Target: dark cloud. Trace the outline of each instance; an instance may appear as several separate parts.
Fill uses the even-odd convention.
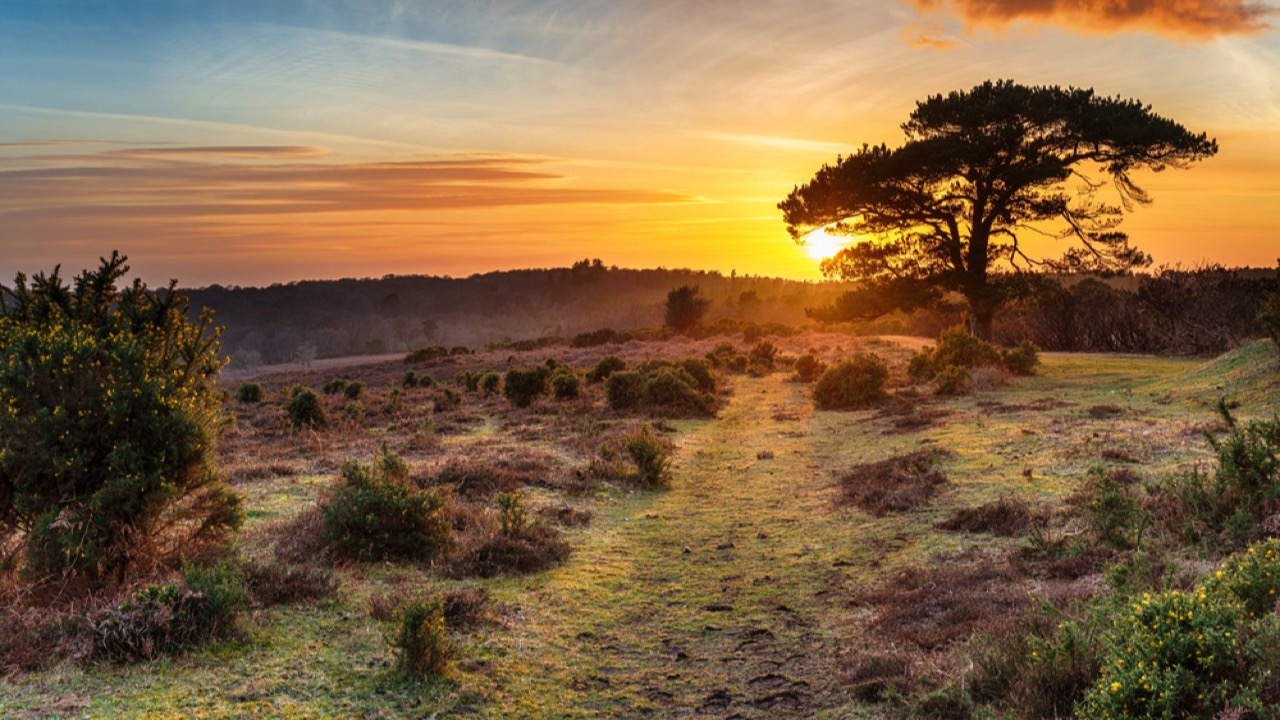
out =
[[[1225,35],[1253,34],[1270,28],[1269,20],[1277,14],[1277,7],[1271,3],[1246,0],[906,0],[922,11],[947,9],[971,25],[1001,27],[1018,20],[1061,24],[1086,31],[1106,33],[1131,30],[1140,30],[1176,37],[1203,40]]]

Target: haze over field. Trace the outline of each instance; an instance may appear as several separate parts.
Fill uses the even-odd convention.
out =
[[[54,266],[87,267],[112,247],[131,255],[135,270],[153,283],[177,276],[185,285],[260,284],[298,279],[414,273],[463,275],[495,269],[559,265],[596,255],[621,266],[681,266],[798,278],[818,278],[814,253],[790,243],[775,205],[822,164],[867,142],[894,145],[916,100],[1008,76],[1021,83],[1075,85],[1150,103],[1157,112],[1218,139],[1222,152],[1193,171],[1140,178],[1157,202],[1128,216],[1124,228],[1159,263],[1272,266],[1280,217],[1280,51],[1274,4],[1233,0],[1165,3],[902,0],[898,2],[494,2],[60,2],[9,0],[0,10],[0,275]]]

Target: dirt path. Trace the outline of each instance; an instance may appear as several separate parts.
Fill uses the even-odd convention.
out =
[[[740,379],[730,404],[715,421],[681,424],[672,489],[611,507],[576,549],[573,558],[517,601],[519,609],[493,658],[491,686],[477,690],[489,699],[481,713],[502,716],[811,717],[852,711],[833,679],[836,650],[831,635],[838,605],[836,588],[846,581],[838,558],[840,538],[850,532],[830,512],[831,479],[815,455],[812,411],[803,387],[774,378],[764,380]],[[850,432],[861,431],[849,415]]]

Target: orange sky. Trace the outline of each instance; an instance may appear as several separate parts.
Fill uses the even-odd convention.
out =
[[[150,282],[261,284],[298,279],[419,273],[462,275],[496,269],[565,265],[587,256],[624,266],[690,267],[800,278],[818,278],[817,262],[789,240],[775,204],[825,162],[866,142],[899,144],[901,123],[919,99],[991,79],[1094,87],[1103,94],[1140,98],[1160,113],[1219,139],[1221,154],[1189,171],[1171,171],[1145,178],[1156,202],[1127,218],[1124,229],[1161,264],[1275,264],[1280,245],[1280,46],[1267,5],[1239,2],[1116,3],[1078,0],[946,0],[686,3],[656,0],[588,5],[566,2],[213,2],[141,12],[136,2],[52,3],[20,0],[0,6],[0,78],[0,273],[85,267],[118,248]]]

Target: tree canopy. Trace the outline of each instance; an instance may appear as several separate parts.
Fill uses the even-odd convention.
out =
[[[825,275],[864,282],[863,297],[899,298],[903,304],[918,304],[944,291],[958,291],[968,300],[975,335],[989,337],[992,317],[999,304],[1018,292],[1026,273],[1039,270],[1116,272],[1150,264],[1149,256],[1130,245],[1128,236],[1117,229],[1125,211],[1150,202],[1148,194],[1133,181],[1135,171],[1186,167],[1217,152],[1216,141],[1190,131],[1138,101],[1098,96],[1091,88],[1027,87],[1004,79],[921,101],[902,127],[907,140],[899,147],[865,145],[853,154],[823,166],[809,182],[794,189],[778,206],[793,238],[800,243],[815,228],[836,234],[872,236],[844,249],[821,265]],[[1027,238],[1046,235],[1067,243],[1059,257],[1048,257],[1030,251]],[[1114,188],[1114,201],[1103,198],[1107,184]]]

